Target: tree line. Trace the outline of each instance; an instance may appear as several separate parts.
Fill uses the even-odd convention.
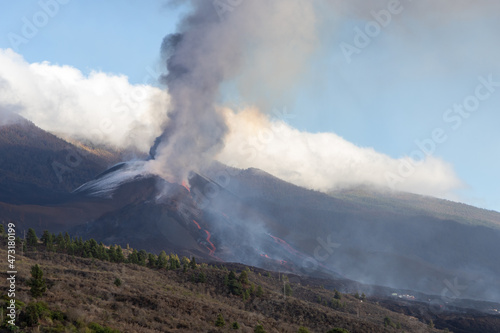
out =
[[[16,236],[16,244],[21,244],[23,251],[31,251],[44,250],[50,252],[64,253],[70,255],[86,258],[91,258],[118,263],[130,263],[153,268],[166,269],[168,270],[181,268],[184,264],[186,267],[196,265],[194,257],[190,259],[186,257],[179,258],[177,254],[172,253],[168,256],[165,251],[161,251],[159,255],[142,250],[130,249],[125,250],[119,245],[106,246],[102,242],[98,242],[92,238],[84,241],[81,237],[71,237],[67,232],[63,233],[55,234],[45,230],[39,239],[34,229],[29,228],[25,241]],[[0,223],[0,234],[5,233],[3,226]]]

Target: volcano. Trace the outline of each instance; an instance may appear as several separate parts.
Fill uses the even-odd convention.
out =
[[[104,204],[110,209],[69,228],[71,233],[105,242],[131,246],[157,252],[165,250],[210,261],[238,262],[259,267],[303,275],[347,278],[368,284],[404,288],[438,295],[448,288],[448,283],[459,278],[459,297],[498,301],[500,285],[496,277],[500,272],[500,266],[494,256],[500,249],[500,214],[448,201],[406,193],[385,192],[375,188],[356,188],[327,194],[302,188],[288,183],[258,169],[237,170],[215,163],[202,174],[192,172],[186,184],[170,183],[158,177],[141,171],[144,161],[118,164],[72,192],[74,199],[60,208],[92,201],[97,207]]]
[[[145,170],[146,161],[137,160],[113,165],[105,170],[93,169],[98,176],[86,180],[71,193],[37,180],[36,175],[25,177],[14,169],[3,175],[2,184],[11,184],[14,180],[25,179],[23,188],[43,183],[48,192],[38,190],[35,196],[24,195],[17,186],[15,201],[9,199],[9,186],[3,186],[0,213],[4,221],[15,220],[20,231],[34,228],[40,235],[43,230],[66,232],[106,243],[132,247],[158,253],[163,250],[214,262],[236,262],[299,275],[346,278],[367,284],[409,289],[436,295],[446,294],[449,299],[465,298],[500,302],[500,283],[496,277],[500,275],[500,265],[495,255],[500,251],[500,214],[458,203],[408,193],[390,192],[375,188],[359,187],[328,193],[309,190],[283,181],[259,169],[235,169],[215,162],[201,172],[191,173],[185,183],[169,182]],[[47,135],[46,151],[58,151],[65,141]],[[9,150],[9,135],[26,129],[9,127],[9,131],[2,131],[4,144],[2,149]],[[31,163],[29,159],[16,159],[16,154],[9,158],[18,164]],[[71,179],[77,179],[79,171],[76,167]],[[45,193],[56,193],[44,201]]]

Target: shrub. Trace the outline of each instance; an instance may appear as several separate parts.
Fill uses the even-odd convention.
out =
[[[219,313],[215,322],[215,326],[217,327],[221,327],[225,326],[225,322],[223,317],[221,313]]]
[[[260,298],[261,297],[263,296],[263,290],[261,286],[260,285],[257,287],[256,296]]]
[[[121,279],[117,278],[114,280],[114,284],[118,287],[119,287],[123,284],[122,283]]]
[[[330,330],[326,333],[351,333],[347,330],[342,328],[334,328]]]
[[[31,267],[31,274],[32,278],[28,281],[28,285],[31,287],[30,292],[32,296],[32,297],[37,298],[43,295],[43,294],[46,290],[46,286],[45,281],[43,278],[43,272],[41,268],[40,268],[38,264],[37,264]]]
[[[238,323],[239,322],[233,322],[231,327],[233,328],[231,329],[239,329],[240,327]]]
[[[300,327],[298,331],[298,333],[309,333],[309,330],[308,329],[304,327]]]
[[[396,324],[393,322],[392,321],[389,317],[386,316],[384,319],[384,325],[385,327],[389,326],[395,328],[396,328]]]
[[[248,277],[248,275],[247,270],[246,272],[245,270],[240,273],[239,279],[238,279],[241,284],[248,285],[250,284]]]
[[[255,325],[254,332],[255,333],[266,333],[266,332],[263,327],[262,325],[257,325],[256,327]]]
[[[119,333],[119,331],[117,330],[112,329],[108,327],[102,326],[100,324],[92,322],[88,326],[92,333]]]
[[[285,286],[285,295],[287,296],[291,296],[292,294],[292,289],[289,283],[286,283]]]

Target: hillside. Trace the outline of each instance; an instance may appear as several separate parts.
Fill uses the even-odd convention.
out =
[[[120,160],[119,153],[113,151],[89,147],[82,144],[73,145],[39,128],[24,118],[19,117],[15,122],[0,126],[0,188],[0,202],[20,204],[35,203],[51,203],[63,200],[64,195]]]
[[[237,321],[241,332],[253,332],[254,327],[260,324],[268,332],[297,332],[300,326],[307,327],[310,332],[325,332],[336,327],[343,328],[351,332],[438,332],[416,318],[390,311],[369,300],[363,301],[349,294],[341,294],[340,301],[333,291],[325,289],[315,281],[288,276],[238,264],[198,264],[195,269],[189,261],[186,268],[169,269],[151,268],[129,263],[115,263],[60,253],[48,252],[40,242],[35,251],[29,249],[16,257],[17,277],[16,300],[20,309],[19,325],[25,326],[27,306],[36,301],[42,309],[39,321],[39,330],[55,332],[101,332],[91,328],[97,325],[124,332],[229,332],[232,324]],[[30,269],[36,263],[42,268],[48,288],[42,297],[35,300],[31,297],[27,283]],[[239,277],[244,270],[250,280],[239,285],[245,295],[232,289],[231,278],[227,281],[228,271],[235,271]],[[226,323],[224,328],[216,328],[215,323],[218,313],[222,315]],[[283,296],[284,284],[290,286],[289,296]],[[7,290],[6,279],[2,278],[2,290]],[[0,255],[7,256],[3,243]],[[38,331],[28,327],[25,332]],[[5,302],[8,298],[3,294],[2,298]]]
[[[219,184],[223,184],[207,206],[207,211],[222,211],[233,221],[246,221],[245,225],[253,224],[264,225],[267,232],[284,240],[296,250],[319,261],[325,266],[347,278],[365,283],[403,288],[439,295],[446,286],[445,281],[459,280],[464,287],[460,292],[460,297],[500,301],[500,285],[497,277],[500,273],[500,264],[494,254],[500,252],[500,228],[500,213],[480,209],[458,203],[406,193],[389,193],[344,191],[333,196],[292,185],[257,169],[239,170],[218,166],[207,172],[207,179],[224,179],[221,175],[231,175]],[[192,183],[202,192],[210,180],[194,178]],[[222,225],[221,219],[212,221],[214,225]],[[245,240],[239,239],[240,244],[245,244]]]
[[[423,214],[430,215],[443,220],[455,220],[464,224],[489,227],[493,228],[500,229],[500,213],[495,211],[477,208],[466,204],[409,193],[392,191],[376,188],[364,187],[363,186],[335,191],[328,194],[333,197],[361,205],[362,204],[371,207],[375,210],[382,209],[406,215],[412,215]]]

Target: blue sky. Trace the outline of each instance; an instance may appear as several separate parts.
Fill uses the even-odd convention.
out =
[[[370,147],[393,158],[407,156],[417,149],[415,141],[431,138],[433,129],[442,128],[449,139],[437,145],[433,155],[450,164],[466,186],[458,192],[463,200],[478,206],[500,211],[499,183],[500,157],[497,146],[500,142],[500,88],[480,104],[478,108],[456,130],[442,118],[447,109],[473,95],[481,77],[492,75],[494,81],[500,82],[498,34],[500,24],[486,10],[467,17],[451,14],[444,19],[439,18],[439,8],[435,20],[419,21],[418,8],[409,8],[394,17],[393,21],[372,38],[370,44],[347,60],[340,46],[343,42],[354,46],[355,28],[363,29],[373,17],[360,17],[355,15],[335,16],[335,24],[326,24],[321,29],[321,45],[309,63],[307,72],[283,107],[287,108],[296,116],[288,121],[290,125],[302,131],[315,132],[333,132],[361,147]],[[186,9],[163,5],[165,1],[69,1],[65,4],[60,4],[56,14],[32,37],[15,50],[29,63],[47,61],[54,64],[72,66],[86,74],[93,70],[126,75],[131,83],[143,83],[150,71],[159,69],[159,49],[164,36],[175,31],[180,15]],[[0,15],[0,49],[12,48],[8,33],[21,35],[25,17],[31,23],[38,12],[43,11],[38,1],[4,1]],[[237,99],[233,94],[228,100]]]

